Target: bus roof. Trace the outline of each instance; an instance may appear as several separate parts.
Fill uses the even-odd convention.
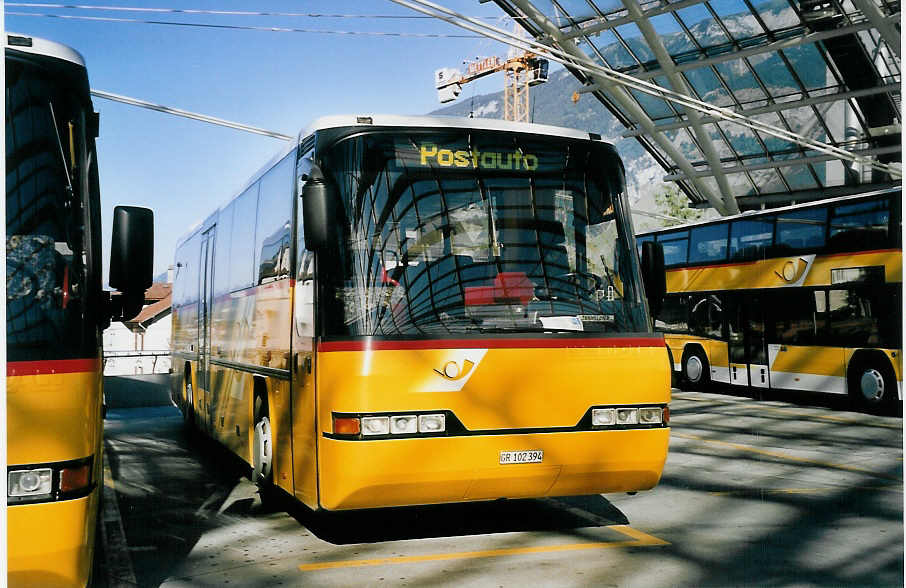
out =
[[[844,196],[835,198],[814,201],[781,207],[756,211],[747,211],[739,214],[704,220],[652,230],[637,233],[637,237],[659,234],[679,230],[684,230],[700,226],[728,222],[739,219],[749,219],[791,210],[828,205],[879,195],[900,192],[903,187],[890,187],[860,194]]]
[[[68,46],[52,41],[36,37],[11,32],[7,32],[3,37],[5,50],[9,50],[38,55],[51,57],[67,61],[85,68],[85,63],[84,59],[80,53]]]
[[[526,133],[587,140],[602,140],[599,135],[574,129],[531,123],[516,122],[485,118],[470,118],[446,116],[413,116],[370,114],[365,115],[345,115],[335,115],[318,118],[300,134],[300,140],[322,130],[349,127],[409,127],[495,130]]]

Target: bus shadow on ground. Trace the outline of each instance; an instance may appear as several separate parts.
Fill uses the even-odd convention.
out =
[[[374,509],[345,512],[313,511],[303,506],[291,503],[288,496],[284,504],[286,511],[320,539],[337,545],[430,538],[450,537],[509,532],[558,531],[623,524],[628,524],[628,520],[623,513],[600,495],[543,499],[519,499],[482,502]]]

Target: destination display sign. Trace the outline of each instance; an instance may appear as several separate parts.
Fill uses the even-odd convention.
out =
[[[451,167],[481,169],[493,169],[523,171],[533,171],[537,169],[539,164],[538,156],[517,150],[511,151],[482,151],[475,149],[466,150],[460,149],[455,150],[431,143],[419,144],[419,163],[423,166],[437,165],[443,167]]]

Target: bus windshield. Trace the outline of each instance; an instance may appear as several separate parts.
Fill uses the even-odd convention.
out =
[[[621,167],[615,154],[607,144],[558,138],[460,130],[424,134],[396,132],[361,135],[338,142],[321,156],[324,169],[338,186],[343,205],[338,259],[324,268],[327,336],[437,336],[503,332],[641,332],[649,330],[641,295]]]
[[[6,242],[7,352],[9,361],[20,361],[97,356],[96,324],[87,320],[88,257],[86,232],[88,176],[85,166],[94,164],[84,153],[84,108],[74,96],[51,71],[27,62],[8,58],[6,74]]]

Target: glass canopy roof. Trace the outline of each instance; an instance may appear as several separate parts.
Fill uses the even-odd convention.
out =
[[[571,54],[573,64],[602,66],[709,104],[725,108],[814,141],[870,158],[873,163],[901,166],[900,51],[900,5],[898,0],[641,0],[493,0],[540,42]],[[694,204],[712,206],[722,213],[841,195],[900,183],[900,177],[866,163],[854,163],[817,149],[619,85],[580,68],[569,67],[585,87],[579,92],[595,95],[627,128],[625,136],[636,138],[666,171],[665,179],[676,181]]]

